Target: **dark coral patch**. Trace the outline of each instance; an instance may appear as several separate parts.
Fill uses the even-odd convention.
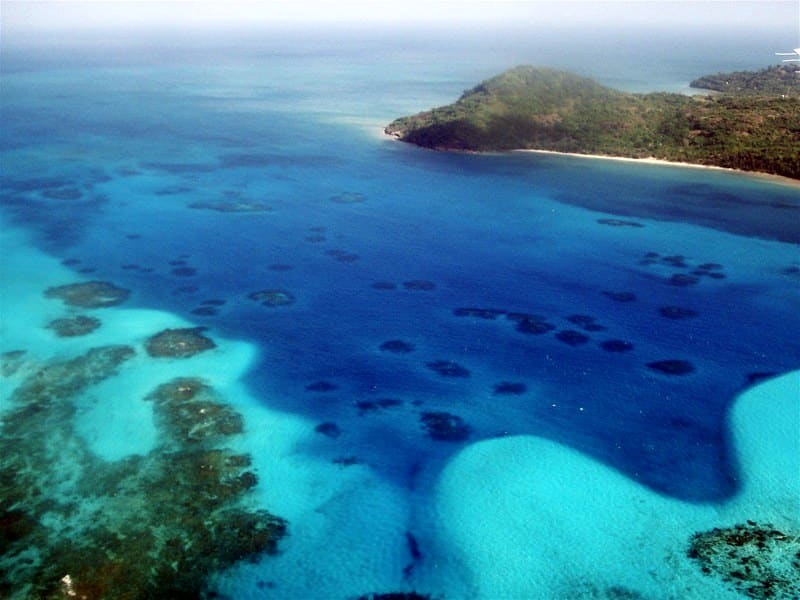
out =
[[[155,357],[188,358],[201,352],[215,348],[216,344],[213,340],[203,335],[204,327],[197,327],[193,328],[166,329],[148,339],[145,343],[145,349],[149,355]]]
[[[603,291],[603,295],[617,302],[631,302],[636,300],[636,296],[633,292],[623,291],[616,292],[612,291]]]
[[[698,313],[694,310],[687,308],[676,306],[667,306],[659,308],[659,314],[663,317],[676,320],[691,318],[697,316]]]
[[[393,290],[397,289],[397,285],[395,283],[386,281],[376,281],[371,286],[372,288],[378,290]]]
[[[697,266],[697,269],[705,271],[712,271],[719,270],[723,269],[723,265],[716,263],[704,263]]]
[[[751,385],[765,381],[774,377],[779,374],[775,372],[751,372],[746,375],[746,381],[748,385]]]
[[[196,275],[197,271],[195,268],[183,266],[184,267],[178,267],[171,270],[171,274],[178,277],[191,277]]]
[[[646,366],[651,369],[667,375],[680,376],[689,374],[695,371],[695,367],[690,362],[685,360],[672,359],[670,360],[657,361],[649,363]]]
[[[92,332],[101,326],[100,320],[94,317],[80,315],[73,317],[56,319],[49,323],[47,327],[54,330],[57,336],[62,337],[74,337],[86,335]]]
[[[398,407],[404,403],[400,400],[391,398],[382,398],[384,399],[355,401],[354,406],[359,410],[359,414],[363,415],[364,414]]]
[[[223,306],[226,304],[226,300],[222,299],[209,299],[202,301],[201,304],[211,306],[216,306],[218,307]]]
[[[690,540],[687,556],[696,562],[703,573],[718,577],[742,594],[757,599],[800,599],[800,531],[782,531],[769,524],[762,524],[749,520],[745,523],[725,528],[715,528],[709,531],[695,533]]]
[[[271,307],[289,306],[295,302],[295,296],[286,290],[277,289],[266,289],[250,293],[248,296],[249,299],[259,302],[264,306]]]
[[[305,240],[312,243],[319,243],[325,241],[327,239],[324,235],[316,234],[315,235],[311,235],[306,237]]]
[[[215,316],[219,313],[218,309],[212,306],[202,306],[194,309],[190,311],[191,314],[199,316],[204,316],[206,317]]]
[[[617,353],[626,352],[633,350],[634,346],[632,343],[624,340],[614,339],[609,339],[611,340],[606,340],[600,343],[601,348],[608,352],[613,352]]]
[[[122,303],[130,296],[130,290],[120,288],[109,282],[101,281],[90,281],[47,288],[44,295],[49,298],[61,298],[65,304],[85,308],[98,308],[114,306]]]
[[[584,344],[588,342],[590,338],[584,334],[574,330],[560,330],[555,336],[558,340],[571,346],[576,346]]]
[[[174,266],[183,266],[188,264],[185,260],[177,259],[175,260],[170,260],[167,265]]]
[[[619,227],[626,227],[641,228],[645,226],[641,223],[633,221],[616,219],[606,218],[602,219],[598,219],[597,223],[610,226]]]
[[[340,436],[342,432],[338,425],[332,422],[324,422],[315,427],[316,432],[331,438],[336,438]]]
[[[471,317],[490,320],[494,320],[499,316],[505,315],[507,311],[495,309],[471,308],[457,308],[453,310],[453,314],[458,317]]]
[[[572,315],[567,317],[567,320],[572,323],[579,326],[586,331],[602,331],[607,329],[606,327],[596,323],[596,318],[588,315]]]
[[[445,412],[425,412],[419,417],[422,425],[432,439],[439,441],[447,441],[456,442],[465,440],[469,437],[471,429],[461,417]]]
[[[527,391],[527,387],[524,383],[503,381],[495,385],[493,392],[496,395],[521,395]]]
[[[61,264],[67,266],[73,266],[81,263],[82,262],[80,259],[74,258],[70,258],[61,261]]]
[[[402,284],[405,289],[415,291],[427,291],[434,290],[436,286],[433,282],[426,280],[410,280],[412,281],[407,281]]]
[[[130,455],[120,460],[104,460],[90,452],[75,428],[78,394],[115,374],[122,363],[135,355],[132,348],[114,346],[92,349],[81,357],[40,367],[17,388],[4,415],[4,435],[0,437],[0,462],[6,506],[15,509],[0,516],[0,538],[6,566],[0,585],[3,592],[25,590],[24,598],[203,598],[208,592],[209,574],[266,551],[274,554],[278,539],[285,534],[286,522],[260,510],[247,510],[244,495],[258,482],[254,473],[247,470],[250,458],[214,445],[243,429],[241,417],[227,405],[217,401],[210,390],[194,379],[181,379],[159,387],[148,399],[152,402],[158,445],[150,453]],[[69,531],[69,536],[57,535],[46,519]],[[79,501],[93,507],[90,517],[76,508]],[[60,481],[56,491],[51,482]],[[26,559],[33,554],[38,560]]]
[[[400,340],[390,340],[385,342],[380,345],[380,351],[386,351],[396,353],[409,353],[415,351],[415,346],[411,343]]]
[[[541,335],[549,332],[555,329],[555,325],[543,320],[536,315],[521,316],[521,318],[513,317],[510,313],[507,318],[517,321],[516,330],[522,333],[530,335]]]
[[[454,378],[466,378],[470,376],[470,371],[453,361],[438,360],[427,363],[426,366],[440,375],[440,376]]]
[[[672,285],[682,287],[686,287],[697,284],[699,282],[699,278],[696,276],[684,274],[674,274],[669,278],[668,283]]]
[[[324,393],[334,391],[338,389],[338,386],[325,380],[312,383],[306,386],[307,391]]]

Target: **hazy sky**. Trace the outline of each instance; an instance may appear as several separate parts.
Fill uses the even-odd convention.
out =
[[[420,22],[435,24],[460,23],[506,24],[583,23],[601,26],[646,24],[655,25],[711,26],[716,29],[729,27],[733,29],[764,28],[781,24],[785,32],[787,21],[797,26],[797,39],[790,43],[800,42],[800,0],[752,1],[713,0],[709,1],[688,0],[673,2],[645,0],[615,1],[561,1],[506,0],[472,2],[468,0],[379,0],[367,1],[311,0],[244,2],[232,0],[182,1],[162,2],[149,0],[76,2],[62,1],[1,0],[3,33],[96,30],[129,30],[163,28],[189,30],[213,27],[263,26],[284,23],[321,23],[406,24]]]

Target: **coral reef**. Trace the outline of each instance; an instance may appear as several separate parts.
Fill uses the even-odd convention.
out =
[[[307,385],[305,389],[308,391],[317,392],[322,392],[322,393],[334,391],[339,387],[334,384],[327,381],[318,381]]]
[[[394,290],[398,287],[395,283],[386,281],[377,281],[372,284],[371,288],[378,290]]]
[[[524,383],[503,381],[495,385],[493,392],[496,395],[521,395],[527,391],[527,387]]]
[[[338,249],[327,250],[325,254],[334,257],[336,261],[347,263],[354,262],[360,259],[358,255],[344,250]]]
[[[195,268],[186,266],[179,266],[169,271],[173,276],[182,277],[191,277],[196,275],[197,271]]]
[[[259,302],[264,306],[272,308],[274,307],[287,306],[292,304],[296,301],[294,295],[285,290],[277,289],[266,289],[250,293],[248,296],[249,299]]]
[[[420,419],[421,424],[431,438],[438,441],[452,441],[456,442],[465,440],[469,437],[471,430],[461,417],[445,412],[427,412],[421,414]]]
[[[789,600],[800,598],[800,532],[792,531],[787,533],[777,529],[770,524],[762,524],[752,521],[726,528],[716,528],[706,532],[696,533],[691,537],[687,556],[697,562],[704,573],[719,577],[738,591],[752,598],[763,599]]]
[[[55,332],[58,337],[73,337],[86,335],[92,332],[101,326],[101,322],[98,318],[81,315],[73,317],[55,319],[46,326]]]
[[[440,376],[454,378],[466,378],[470,376],[470,371],[453,361],[438,360],[427,363],[426,366],[440,375]]]
[[[383,399],[355,401],[354,405],[359,411],[359,415],[364,415],[368,413],[377,412],[383,410],[397,407],[403,404],[401,400],[390,398],[381,398]]]
[[[576,346],[584,344],[588,342],[590,338],[584,334],[574,330],[560,330],[555,336],[558,340],[571,346]]]
[[[342,432],[338,425],[332,422],[323,422],[315,427],[316,432],[331,438],[336,438],[340,436]]]
[[[158,387],[150,396],[158,433],[158,446],[146,455],[133,455],[111,462],[94,455],[74,427],[79,414],[74,399],[90,386],[112,376],[135,352],[128,346],[98,347],[79,357],[43,367],[23,381],[10,399],[11,410],[3,415],[0,452],[0,596],[14,598],[201,598],[210,575],[248,557],[276,550],[277,541],[286,531],[286,522],[262,510],[246,510],[241,503],[258,479],[248,470],[250,458],[217,446],[241,430],[241,417],[227,405],[218,401],[209,387],[195,379],[180,379]]]
[[[103,281],[90,281],[47,288],[45,292],[46,298],[60,298],[66,305],[84,308],[102,308],[120,304],[127,300],[130,294],[129,290],[120,288],[109,282]]]
[[[695,371],[695,367],[689,362],[684,360],[673,359],[671,360],[666,360],[651,362],[646,365],[649,368],[667,375],[675,375],[679,376],[689,374]]]
[[[24,350],[13,350],[1,353],[0,356],[0,374],[4,377],[10,377],[17,373],[24,363],[24,357],[26,353]]]
[[[145,343],[145,349],[150,356],[156,357],[187,358],[216,347],[215,342],[203,334],[205,327],[197,327],[193,328],[166,329],[151,337]]]
[[[409,353],[415,351],[415,346],[411,343],[400,340],[390,340],[382,343],[380,346],[380,350],[394,353]]]
[[[633,350],[634,346],[632,343],[624,340],[614,339],[609,339],[611,340],[606,340],[600,343],[600,347],[604,350],[608,352],[614,352],[618,353],[623,352],[627,352]]]
[[[549,332],[555,329],[554,325],[546,321],[542,316],[523,313],[508,313],[505,318],[517,322],[516,330],[522,333],[530,335],[541,335]]]

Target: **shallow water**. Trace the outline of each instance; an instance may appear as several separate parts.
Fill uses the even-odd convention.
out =
[[[242,448],[252,453],[265,490],[255,492],[269,510],[290,520],[285,556],[240,575],[232,596],[339,597],[410,587],[469,596],[465,566],[451,557],[431,524],[442,517],[434,508],[441,472],[469,444],[502,436],[535,435],[563,444],[669,499],[701,504],[727,502],[742,488],[726,416],[736,395],[753,383],[800,367],[800,257],[800,197],[794,188],[728,173],[527,154],[479,156],[432,153],[381,137],[380,126],[395,116],[451,100],[463,89],[500,68],[508,53],[529,63],[535,48],[521,46],[474,64],[437,48],[380,45],[374,40],[332,51],[322,37],[316,45],[285,40],[213,57],[180,54],[159,65],[134,52],[99,65],[77,52],[60,60],[16,54],[3,84],[3,218],[31,238],[11,237],[17,257],[3,302],[12,312],[31,312],[22,327],[5,326],[1,351],[26,349],[46,360],[102,344],[139,342],[164,327],[202,325],[213,338],[239,340],[250,348],[198,363],[188,375],[226,380],[247,423]],[[86,337],[57,341],[44,326],[65,310],[51,301],[26,302],[47,287],[86,279],[107,280],[132,291],[124,307],[154,309],[170,316],[123,314]],[[74,430],[105,461],[149,451],[158,438],[151,424],[141,427],[118,403],[111,408],[90,398]],[[154,371],[147,365],[107,384],[140,399],[167,377],[182,375],[180,365]],[[668,69],[674,87],[707,70],[678,55]],[[611,83],[626,78],[630,48],[603,78]],[[350,553],[352,564],[331,563],[331,552]],[[647,74],[638,73],[629,90],[648,86]],[[116,413],[122,424],[107,428],[101,425]],[[42,271],[32,278],[26,259]]]

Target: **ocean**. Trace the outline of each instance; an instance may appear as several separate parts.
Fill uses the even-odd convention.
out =
[[[690,79],[712,72],[762,67],[775,61],[768,31],[741,39],[689,27],[678,36],[626,31],[599,33],[565,27],[562,31],[315,30],[96,40],[3,48],[1,103],[2,329],[2,465],[0,593],[14,599],[75,591],[102,597],[180,597],[324,599],[371,597],[500,598],[736,598],[738,580],[716,564],[708,575],[688,550],[692,534],[749,522],[800,532],[797,473],[800,378],[800,196],[796,187],[739,173],[528,153],[478,155],[431,152],[390,140],[381,128],[394,118],[450,102],[481,80],[520,63],[566,68],[627,91],[686,91]],[[254,534],[244,543],[243,507],[285,519],[275,547]],[[164,330],[186,332],[159,355],[152,339]],[[223,473],[211,485],[197,472]],[[139,584],[151,594],[124,596]],[[60,288],[92,280],[96,288]]]

